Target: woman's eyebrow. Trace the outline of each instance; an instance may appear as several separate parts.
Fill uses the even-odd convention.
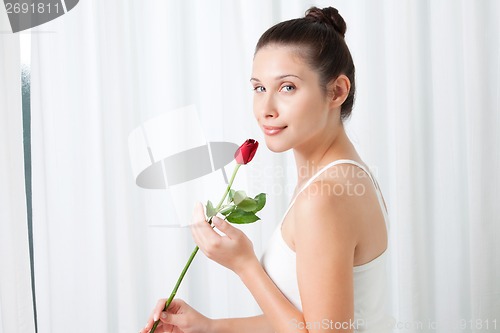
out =
[[[300,79],[298,80],[303,80],[302,78],[296,75],[292,74],[283,74],[285,75],[280,75],[276,77],[275,76],[275,80],[280,80],[289,77],[294,77]],[[259,79],[252,77],[250,80],[250,81],[261,82]]]

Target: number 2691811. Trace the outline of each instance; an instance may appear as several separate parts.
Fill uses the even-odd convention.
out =
[[[42,14],[59,13],[62,9],[59,3],[52,4],[50,3],[44,4],[46,3],[11,3],[7,2],[5,5],[8,14],[22,14],[20,13],[27,14]]]

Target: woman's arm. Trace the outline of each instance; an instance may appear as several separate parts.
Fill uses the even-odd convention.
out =
[[[216,319],[212,320],[212,323],[210,332],[217,333],[257,333],[255,332],[264,333],[274,333],[273,329],[264,315],[259,315],[259,316],[240,318]]]
[[[240,230],[219,219],[214,219],[214,225],[226,235],[221,237],[206,223],[199,223],[192,229],[195,240],[205,254],[211,259],[231,269],[238,275],[254,297],[275,332],[282,333],[326,332],[339,328],[341,332],[352,332],[354,311],[352,267],[356,242],[358,213],[363,206],[363,199],[349,196],[346,190],[343,195],[337,195],[330,191],[325,191],[322,183],[313,183],[297,197],[293,210],[295,218],[295,249],[297,257],[297,275],[303,311],[297,310],[281,292],[264,270],[254,253],[250,242]],[[330,186],[338,186],[335,182]]]
[[[302,313],[288,301],[264,270],[254,252],[252,243],[242,231],[233,226],[228,222],[216,217],[212,220],[217,229],[224,233],[224,237],[220,235],[204,220],[204,212],[201,204],[195,209],[194,218],[197,222],[191,225],[192,236],[200,249],[207,257],[232,270],[238,275],[257,301],[272,329],[270,332],[281,332],[292,333],[305,331],[294,329],[290,323],[303,320]]]
[[[212,319],[208,318],[197,311],[181,299],[174,299],[170,305],[168,311],[163,311],[166,299],[160,299],[150,316],[146,325],[139,333],[146,333],[150,331],[155,321],[160,320],[158,327],[158,332],[168,331],[188,333],[253,333],[257,332],[270,333],[274,332],[269,323],[263,315],[243,318],[219,319]]]
[[[351,332],[355,329],[354,316],[354,303],[353,268],[355,250],[357,243],[358,227],[364,204],[364,198],[357,196],[349,196],[346,191],[338,191],[339,195],[334,192],[325,190],[328,186],[332,189],[339,189],[339,185],[347,186],[343,179],[335,182],[325,181],[311,184],[307,191],[303,192],[296,203],[295,220],[295,249],[297,257],[297,276],[304,316],[310,325],[320,325],[320,329],[312,330],[316,332]]]
[[[320,188],[326,183],[314,183],[296,199],[294,208],[295,246],[297,269],[297,275],[303,311],[297,310],[281,293],[258,262],[253,262],[238,274],[261,307],[276,332],[290,333],[301,332],[329,332],[335,330],[341,332],[352,332],[355,325],[354,320],[353,277],[352,272],[354,251],[356,244],[356,215],[359,210],[360,198],[335,197]]]
[[[281,332],[285,333],[306,332],[303,330],[298,330],[296,323],[305,321],[302,313],[285,297],[267,274],[261,265],[258,260],[251,262],[244,271],[236,272],[249,290],[265,314],[266,318],[269,318],[269,325],[273,328],[272,332]]]

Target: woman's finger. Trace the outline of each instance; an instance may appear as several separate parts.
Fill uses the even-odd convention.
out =
[[[211,244],[211,242],[218,242],[220,235],[215,232],[210,224],[206,222],[202,204],[198,203],[193,213],[193,219],[194,223],[190,227],[193,238],[195,242],[200,248],[204,248],[207,244]]]
[[[154,309],[153,314],[153,320],[155,323],[158,319],[159,321],[160,316],[163,311],[165,307],[165,305],[166,299],[160,299],[157,303]]]
[[[155,310],[154,308],[150,315],[145,326],[141,331],[141,333],[144,332],[150,332],[148,331],[152,328],[154,321],[154,316]]]
[[[198,202],[195,206],[193,210],[192,217],[192,223],[189,225],[192,236],[196,243],[198,244],[199,240],[199,236],[197,232],[198,225],[200,221],[205,221],[205,216],[203,211],[201,213],[203,213],[202,217],[199,210],[204,210],[203,209],[201,202]]]
[[[231,239],[236,239],[241,235],[241,231],[235,227],[233,226],[228,222],[219,218],[214,216],[213,221],[213,222],[217,229],[224,233],[227,236]]]

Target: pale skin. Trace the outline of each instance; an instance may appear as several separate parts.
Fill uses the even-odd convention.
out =
[[[200,203],[195,207],[191,229],[193,239],[207,257],[235,272],[252,294],[262,310],[262,315],[248,318],[212,319],[205,317],[181,300],[175,300],[167,312],[162,312],[165,299],[159,300],[142,332],[148,332],[156,318],[162,320],[156,332],[197,333],[206,332],[249,333],[260,332],[265,333],[326,332],[332,329],[300,329],[299,325],[291,326],[290,322],[320,322],[325,319],[345,324],[354,318],[353,267],[369,262],[384,252],[387,246],[387,234],[382,212],[372,181],[355,166],[341,163],[331,168],[338,172],[329,172],[322,175],[300,194],[284,220],[281,232],[285,241],[296,254],[297,276],[303,311],[298,310],[283,295],[264,270],[254,252],[252,243],[244,233],[225,221],[214,217],[214,224],[224,235],[219,235],[205,220],[203,207]],[[344,74],[329,82],[325,90],[320,85],[319,74],[302,59],[295,47],[270,45],[259,50],[254,58],[251,82],[254,88],[254,114],[259,126],[287,127],[277,135],[265,135],[266,146],[275,153],[293,149],[298,172],[296,193],[310,177],[322,167],[337,159],[351,159],[364,164],[346,134],[340,116],[341,105],[347,97],[350,87],[349,79]],[[363,195],[351,195],[346,191],[326,191],[325,186],[338,189],[361,185],[364,190]],[[347,328],[338,332],[352,332]]]

